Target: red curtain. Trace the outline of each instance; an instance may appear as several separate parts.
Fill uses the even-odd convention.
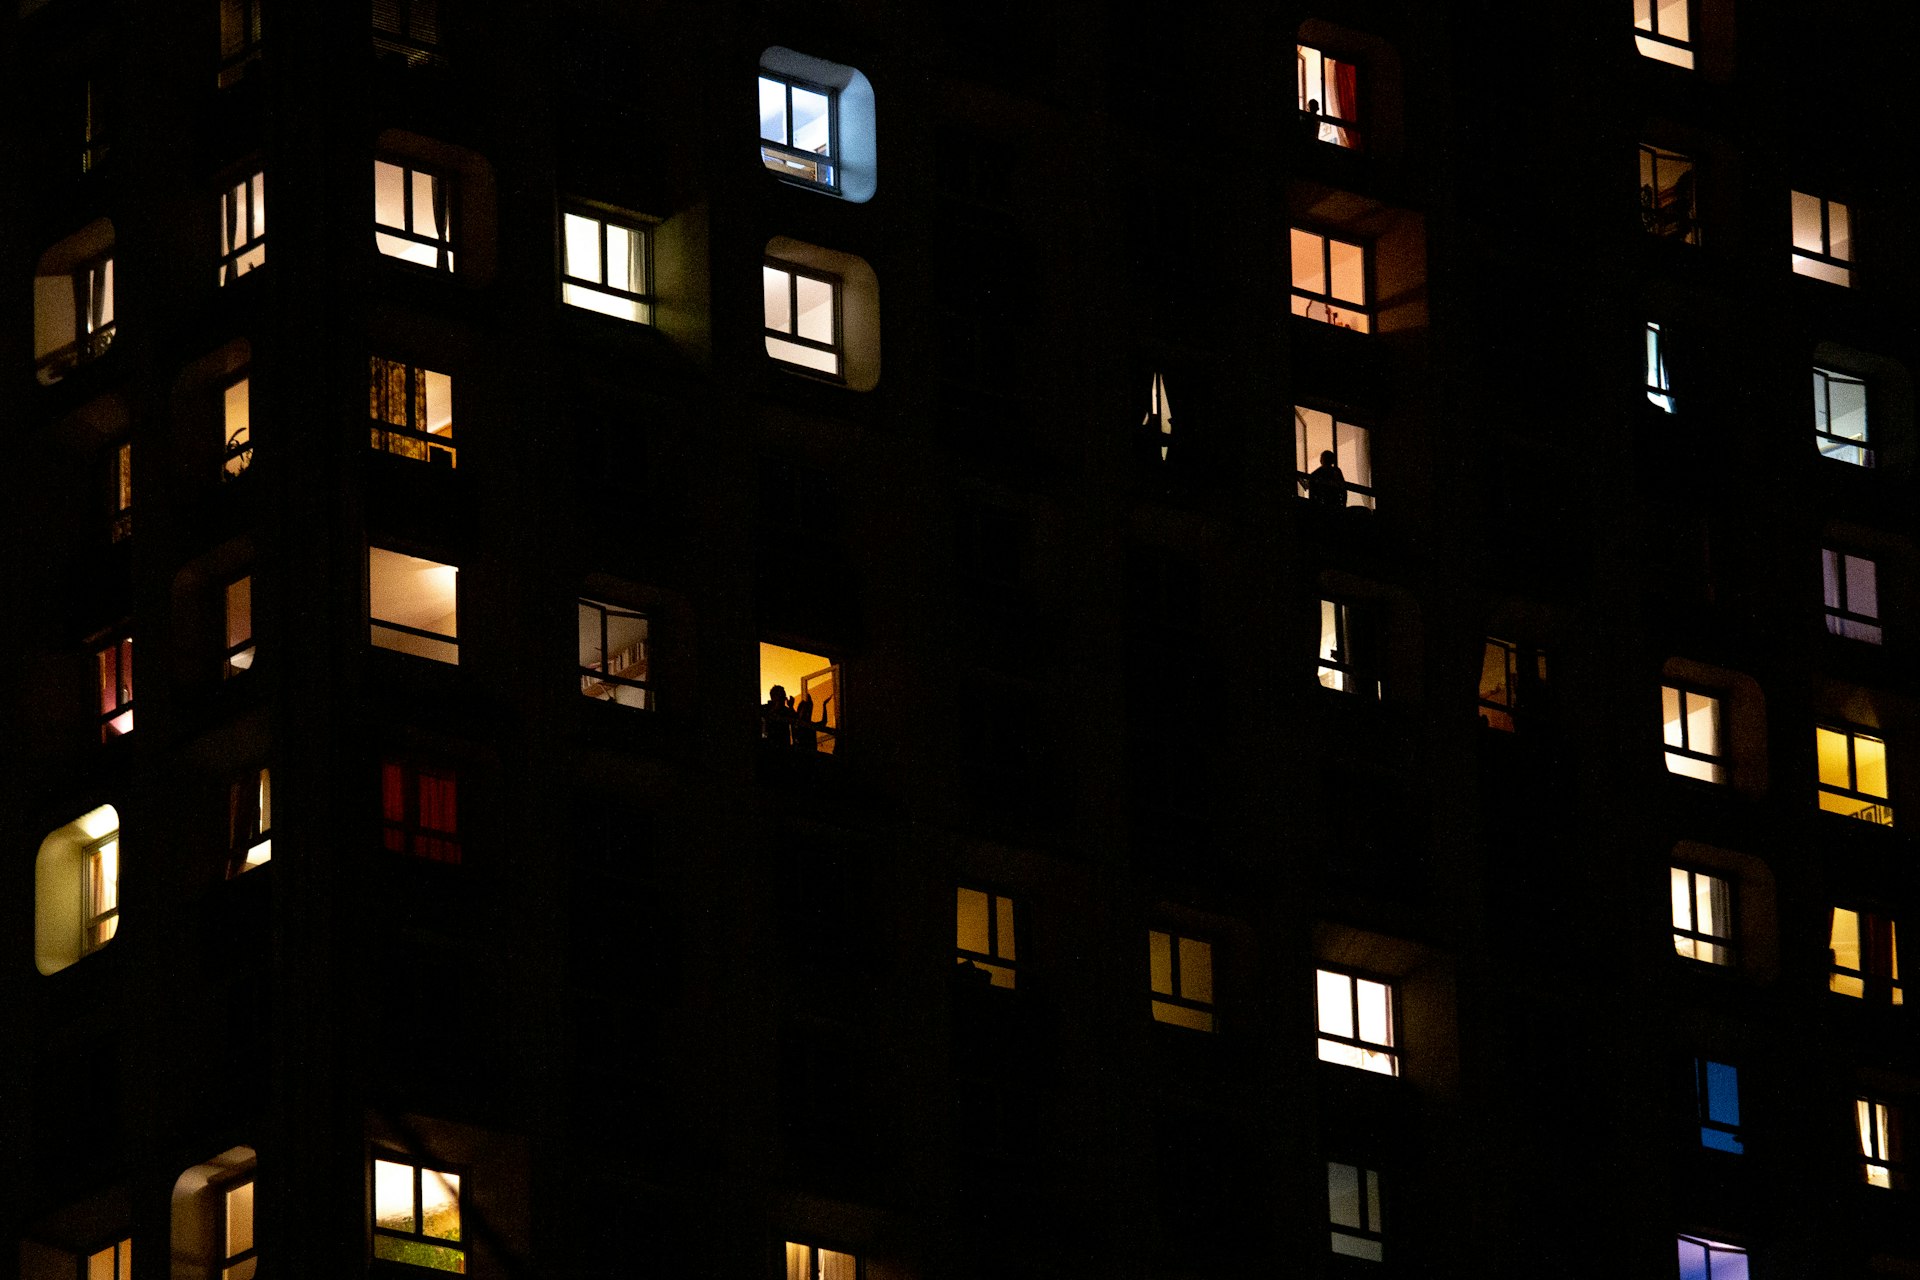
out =
[[[1356,126],[1359,113],[1359,103],[1357,91],[1357,69],[1352,63],[1329,60],[1334,72],[1334,84],[1338,116],[1342,121],[1353,122],[1340,127],[1341,145],[1356,149],[1360,148],[1360,136]],[[1336,109],[1329,107],[1328,114],[1336,114]]]

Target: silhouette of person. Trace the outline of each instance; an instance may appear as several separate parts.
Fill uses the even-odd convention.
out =
[[[807,751],[816,750],[816,730],[813,718],[814,705],[809,695],[803,687],[799,700],[794,709],[794,718],[792,726],[792,742],[795,747]]]
[[[1307,476],[1307,495],[1312,504],[1343,509],[1348,503],[1349,486],[1343,473],[1337,465],[1335,452],[1324,449],[1320,455],[1320,465]]]
[[[773,685],[770,690],[768,701],[762,706],[763,736],[768,746],[783,748],[793,745],[794,715],[783,685]]]
[[[1319,119],[1320,105],[1318,100],[1309,99],[1300,116],[1300,126],[1304,139],[1308,141],[1317,141],[1320,137],[1320,123]]]

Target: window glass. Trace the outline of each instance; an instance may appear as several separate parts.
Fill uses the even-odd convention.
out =
[[[1903,1133],[1905,1108],[1881,1099],[1862,1097],[1855,1100],[1855,1117],[1862,1160],[1862,1176],[1867,1185],[1883,1189],[1904,1190],[1906,1186]]]
[[[1678,1266],[1680,1280],[1749,1280],[1748,1255],[1744,1249],[1717,1241],[1685,1235],[1678,1237]]]
[[[222,481],[237,478],[248,470],[252,462],[250,428],[250,384],[248,378],[242,377],[224,388],[222,398],[223,433]]]
[[[1379,1173],[1373,1170],[1331,1161],[1327,1164],[1329,1221],[1331,1225],[1331,1251],[1336,1254],[1378,1262],[1384,1260],[1384,1252]]]
[[[374,198],[376,230],[375,243],[381,254],[450,273],[454,268],[452,221],[452,179],[401,163],[376,160],[374,164]]]
[[[566,304],[637,323],[651,323],[654,315],[650,287],[649,235],[644,228],[596,214],[569,212],[563,215],[563,267],[562,300]]]
[[[578,600],[578,658],[581,693],[587,697],[644,710],[652,708],[650,677],[650,621],[644,613],[585,598]]]
[[[1385,983],[1334,970],[1320,969],[1315,972],[1319,1060],[1387,1075],[1398,1075],[1398,1055],[1394,1036],[1393,989]]]
[[[1354,65],[1328,56],[1318,49],[1305,45],[1296,45],[1297,105],[1311,139],[1345,148],[1356,148],[1360,146],[1358,73]]]
[[[1869,446],[1867,387],[1863,380],[1839,372],[1815,367],[1813,373],[1816,442],[1822,456],[1853,465],[1870,467],[1874,465],[1874,452]]]
[[[1827,547],[1821,551],[1823,596],[1827,630],[1835,635],[1872,644],[1882,643],[1882,630],[1879,624],[1878,579],[1876,562]]]
[[[369,589],[371,638],[374,646],[454,664],[459,662],[457,615],[457,568],[379,547],[369,548]]]
[[[1642,56],[1691,70],[1695,64],[1695,56],[1690,43],[1692,26],[1690,11],[1691,0],[1633,0],[1637,50]]]
[[[844,712],[843,682],[839,665],[823,656],[763,642],[759,646],[761,687],[768,695],[761,709],[763,743],[769,748],[831,754],[836,750]]]
[[[1851,285],[1851,220],[1849,208],[1842,203],[1795,191],[1790,193],[1792,270],[1796,273],[1845,287]]]
[[[1363,333],[1372,330],[1371,302],[1368,280],[1368,253],[1363,245],[1295,227],[1290,232],[1292,295],[1292,314]]]
[[[1816,751],[1818,782],[1817,798],[1821,809],[1893,827],[1894,815],[1888,799],[1888,768],[1885,741],[1857,730],[1820,726],[1816,728]]]
[[[1743,1154],[1744,1146],[1740,1136],[1740,1113],[1738,1071],[1733,1065],[1701,1058],[1695,1060],[1695,1078],[1700,1140],[1704,1147],[1733,1154]]]
[[[1693,161],[1688,157],[1643,143],[1639,149],[1641,215],[1644,229],[1652,235],[1694,245],[1700,244],[1695,187],[1697,179]]]
[[[1149,971],[1152,1015],[1157,1021],[1198,1031],[1214,1031],[1212,950],[1210,943],[1156,930],[1149,930]]]
[[[992,986],[1010,989],[1015,988],[1017,959],[1014,904],[1010,898],[983,890],[960,887],[957,892],[956,941],[958,963],[984,975]]]
[[[221,193],[221,209],[219,283],[224,286],[264,263],[266,251],[265,240],[264,173],[257,172]]]
[[[1375,496],[1372,482],[1370,436],[1368,429],[1338,417],[1334,413],[1298,405],[1294,411],[1297,488],[1299,494],[1330,506],[1355,505],[1375,510]],[[1331,466],[1339,474],[1319,470]]]
[[[1670,884],[1674,946],[1681,956],[1716,965],[1730,964],[1732,960],[1732,890],[1729,882],[1719,877],[1688,868],[1670,867]]]
[[[401,1160],[374,1158],[373,1248],[374,1258],[464,1274],[466,1266],[462,1226],[459,1175]]]
[[[1696,690],[1667,684],[1662,690],[1663,740],[1666,746],[1665,761],[1669,773],[1721,784],[1727,780],[1724,758],[1720,749],[1720,701],[1718,697]]]

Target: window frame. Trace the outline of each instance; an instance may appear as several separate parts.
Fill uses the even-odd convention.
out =
[[[1351,68],[1354,76],[1354,95],[1363,110],[1367,95],[1360,88],[1360,66],[1350,59],[1333,57],[1320,47],[1296,41],[1296,109],[1305,126],[1301,132],[1310,134],[1312,142],[1329,144],[1345,150],[1361,151],[1364,134],[1358,112],[1351,117],[1334,115],[1326,106],[1331,95],[1326,93],[1328,63]],[[1309,57],[1319,59],[1319,82],[1323,85],[1320,111],[1309,111]],[[1328,137],[1329,130],[1336,136]]]
[[[1822,606],[1826,631],[1837,638],[1880,646],[1884,641],[1883,620],[1877,611],[1880,605],[1879,561],[1871,557],[1823,545],[1821,549],[1822,581]],[[1866,565],[1871,584],[1875,613],[1861,613],[1850,609],[1849,583],[1853,575],[1849,570],[1849,561]]]
[[[223,187],[219,198],[220,208],[218,282],[223,288],[266,264],[266,240],[264,202],[264,168],[251,170],[240,182]]]
[[[1907,1165],[1904,1153],[1904,1138],[1906,1103],[1871,1092],[1856,1095],[1854,1102],[1855,1125],[1860,1153],[1859,1162],[1861,1180],[1869,1187],[1893,1191],[1904,1191],[1908,1188]],[[1881,1180],[1874,1178],[1877,1170]]]
[[[1291,314],[1338,329],[1369,335],[1374,332],[1377,322],[1375,292],[1373,244],[1369,241],[1345,238],[1315,227],[1289,224],[1290,287],[1292,303]],[[1357,301],[1336,297],[1333,292],[1332,246],[1336,243],[1360,251],[1362,298]],[[1318,241],[1319,273],[1324,289],[1320,293],[1305,288],[1294,282],[1299,274],[1292,257],[1298,247],[1295,237],[1309,237]],[[1362,325],[1342,324],[1336,303],[1361,320]],[[1311,313],[1317,304],[1323,314],[1317,317]]]
[[[1315,963],[1315,1029],[1318,1061],[1397,1079],[1401,1074],[1400,1000],[1397,980],[1352,968]],[[1353,1033],[1345,1035],[1327,1031],[1323,1021],[1321,975],[1343,979],[1346,983],[1348,1019]],[[1380,987],[1385,991],[1387,1039],[1383,1042],[1363,1039],[1360,995],[1361,982]],[[1347,1061],[1339,1049],[1351,1050],[1359,1056],[1359,1061]],[[1384,1061],[1385,1069],[1369,1064],[1370,1058]],[[1330,1047],[1336,1056],[1329,1056]]]
[[[220,482],[224,484],[239,479],[251,469],[253,445],[251,437],[251,379],[249,365],[220,383],[220,407],[222,443]],[[241,388],[240,398],[245,420],[236,429],[233,424],[233,392]]]
[[[260,57],[263,39],[262,14],[263,0],[219,0],[219,57],[216,76],[216,87],[223,89],[239,82],[244,75],[246,66]],[[228,22],[229,13],[237,15],[238,19],[230,28]],[[229,39],[230,30],[234,38]]]
[[[578,667],[581,694],[597,702],[609,702],[636,710],[653,711],[655,697],[652,679],[653,619],[652,613],[628,606],[614,604],[579,595],[576,599],[576,620],[582,611],[591,609],[598,612],[600,664],[598,668],[582,665]],[[636,619],[645,623],[645,633],[639,643],[642,651],[642,665],[648,676],[643,679],[606,671],[609,613],[625,618]],[[642,694],[641,706],[621,701],[615,691],[619,688],[638,689]],[[588,686],[596,682],[609,690],[604,696],[594,693]],[[631,664],[620,671],[631,670]]]
[[[1316,679],[1321,688],[1368,701],[1379,701],[1383,695],[1383,682],[1368,656],[1371,626],[1367,606],[1335,597],[1320,596],[1320,637],[1316,653]],[[1329,647],[1326,640],[1331,633],[1334,643]],[[1336,683],[1328,683],[1329,675]],[[1332,627],[1328,626],[1331,611]],[[1359,652],[1355,657],[1357,639]]]
[[[258,1236],[257,1200],[250,1189],[249,1196],[248,1245],[236,1252],[228,1252],[232,1244],[232,1206],[230,1196],[243,1187],[254,1189],[257,1184],[254,1170],[250,1168],[236,1178],[214,1184],[211,1188],[218,1196],[219,1222],[216,1248],[222,1259],[216,1268],[220,1280],[252,1280],[256,1274],[259,1251]]]
[[[39,280],[65,278],[71,287],[74,322],[71,332],[61,331],[65,341],[35,359],[36,379],[43,385],[52,385],[77,368],[102,358],[110,349],[118,330],[115,307],[115,246],[111,245],[61,272],[35,273],[36,289]]]
[[[1672,677],[1663,677],[1661,686],[1662,702],[1662,746],[1664,763],[1668,775],[1716,785],[1731,783],[1733,766],[1727,750],[1726,692]],[[1702,751],[1691,746],[1694,733],[1690,722],[1693,714],[1690,699],[1700,698],[1710,704],[1714,752]],[[1675,766],[1676,757],[1705,767],[1709,775],[1705,777]],[[1674,695],[1675,716],[1670,719],[1666,716],[1669,694]],[[1671,726],[1678,726],[1678,742],[1668,733]]]
[[[400,55],[408,68],[420,66],[440,66],[445,64],[438,0],[427,0],[423,7],[432,12],[427,21],[433,25],[434,33],[430,39],[419,34],[414,11],[418,0],[387,0],[393,7],[398,27],[390,28],[371,22],[372,46],[376,54],[388,53]]]
[[[1816,801],[1821,811],[1889,827],[1894,827],[1894,810],[1891,802],[1892,780],[1891,756],[1885,738],[1850,725],[1816,722]],[[1821,775],[1819,760],[1820,734],[1836,734],[1845,741],[1848,786],[1827,782]],[[1862,739],[1879,744],[1886,792],[1878,795],[1860,790],[1857,744]],[[1822,798],[1827,796],[1862,802],[1865,807],[1851,813],[1829,807]]]
[[[1750,1257],[1747,1248],[1682,1232],[1677,1234],[1676,1265],[1680,1265],[1680,1253],[1689,1245],[1696,1245],[1701,1249],[1700,1258],[1705,1266],[1703,1280],[1715,1280],[1713,1262],[1714,1255]],[[1743,1266],[1742,1275],[1747,1270]],[[1680,1274],[1690,1274],[1682,1270]]]
[[[845,278],[841,275],[767,255],[763,259],[763,333],[768,357],[785,369],[839,384],[846,384]],[[802,277],[829,285],[833,305],[831,312],[832,340],[826,343],[803,337],[797,332],[799,320],[798,281]],[[765,322],[765,271],[783,271],[787,276],[787,315],[790,328],[784,332]],[[775,353],[773,346],[777,342],[830,354],[835,365],[830,372]]]
[[[252,602],[253,596],[253,575],[248,573],[227,582],[223,589],[223,607],[225,644],[223,651],[223,678],[234,678],[250,670],[257,656]],[[244,634],[235,638],[236,588],[244,598]]]
[[[134,689],[131,669],[133,637],[130,632],[123,631],[116,634],[101,647],[95,647],[95,684],[98,700],[96,715],[102,744],[132,733],[134,728]],[[124,728],[115,723],[124,719]]]
[[[229,781],[228,796],[229,855],[228,878],[267,864],[271,858],[271,795],[270,766],[263,765]]]
[[[457,667],[460,663],[461,643],[458,632],[459,618],[459,566],[371,542],[368,547],[368,619],[370,647]],[[450,634],[436,632],[376,616],[373,595],[373,557],[377,551],[434,567],[449,569],[454,573],[453,598],[455,631]],[[411,647],[383,641],[383,631],[451,649],[450,656],[421,651],[418,644]]]
[[[1377,491],[1373,482],[1372,427],[1350,420],[1343,410],[1296,403],[1294,409],[1296,472],[1296,497],[1310,501],[1308,483],[1318,451],[1313,448],[1312,437],[1318,426],[1307,421],[1306,414],[1324,415],[1328,420],[1329,447],[1335,455],[1337,467],[1343,455],[1341,444],[1342,428],[1359,436],[1354,451],[1360,465],[1364,465],[1366,482],[1362,483],[1341,469],[1347,488],[1347,501],[1342,507],[1356,505],[1369,510],[1377,510]]]
[[[458,243],[454,228],[462,220],[460,206],[461,181],[457,172],[418,163],[411,158],[388,152],[374,155],[374,203],[375,251],[383,257],[434,273],[456,274],[455,255]],[[379,194],[379,168],[382,164],[400,170],[402,226],[380,221]],[[425,177],[429,183],[430,216],[442,233],[436,237],[416,231],[416,178]],[[426,263],[381,245],[383,234],[434,252],[434,262]]]
[[[82,959],[105,948],[116,937],[120,916],[120,855],[121,831],[117,828],[87,841],[80,850],[80,935],[77,959]]]
[[[1867,379],[1839,370],[1817,365],[1811,366],[1814,382],[1814,422],[1816,445],[1821,457],[1844,464],[1870,469],[1876,466],[1872,427],[1872,403]],[[1833,432],[1832,388],[1836,384],[1860,387],[1862,434],[1858,437],[1841,436]],[[1854,459],[1836,456],[1849,449],[1858,451]]]
[[[369,1185],[369,1252],[375,1267],[399,1266],[421,1271],[450,1271],[464,1273],[469,1253],[466,1225],[468,1215],[468,1173],[464,1166],[433,1163],[389,1148],[375,1147],[370,1152],[368,1167]],[[412,1218],[415,1227],[410,1232],[381,1226],[379,1221],[378,1166],[382,1162],[410,1169],[413,1195]],[[424,1175],[427,1171],[455,1179],[454,1200],[459,1235],[453,1238],[430,1236],[425,1233]],[[461,1264],[460,1268],[442,1267],[381,1256],[378,1242],[383,1238],[430,1249],[443,1249],[455,1254]]]
[[[1384,1178],[1380,1171],[1363,1163],[1327,1159],[1330,1251],[1336,1255],[1376,1262],[1384,1262]],[[1334,1182],[1336,1168],[1350,1170],[1355,1174],[1355,1199],[1359,1223],[1346,1223],[1335,1216]],[[1348,1248],[1341,1248],[1343,1240],[1350,1243]]]
[[[1854,221],[1851,204],[1824,196],[1790,189],[1790,263],[1793,274],[1845,288],[1851,288],[1854,262]],[[1801,198],[1817,204],[1819,245],[1816,249],[1800,245],[1793,222],[1797,222],[1794,206]],[[1847,257],[1834,252],[1834,209],[1839,209]]]
[[[1642,230],[1649,236],[1662,240],[1675,240],[1697,248],[1701,243],[1698,190],[1700,166],[1692,156],[1642,141],[1637,146],[1641,180],[1639,188]],[[1664,167],[1681,166],[1671,183],[1663,186],[1661,176]]]
[[[1209,940],[1169,928],[1149,927],[1149,978],[1150,1010],[1154,1022],[1203,1033],[1216,1033],[1218,1029],[1214,943]],[[1206,959],[1206,996],[1189,994],[1183,978],[1182,947],[1183,942],[1203,949]],[[1164,940],[1168,980],[1164,989],[1158,985],[1155,971],[1159,958],[1157,953],[1160,939]]]
[[[130,1257],[132,1240],[129,1236],[111,1242],[100,1248],[83,1251],[77,1255],[77,1280],[94,1280],[93,1262],[106,1254],[108,1273],[112,1280],[131,1280]]]
[[[1723,873],[1683,863],[1670,863],[1669,868],[1669,900],[1672,938],[1677,956],[1692,962],[1718,968],[1738,968],[1740,959],[1735,939],[1739,914],[1735,881]],[[1717,904],[1725,917],[1725,933],[1716,933],[1700,926],[1699,906],[1702,880],[1718,886],[1724,894],[1724,904]],[[1715,902],[1709,887],[1709,903]],[[1701,956],[1702,948],[1710,954]],[[1685,920],[1681,918],[1684,904]]]
[[[820,95],[827,100],[828,149],[824,152],[810,152],[770,139],[763,132],[758,136],[762,167],[788,183],[839,195],[842,189],[842,169],[840,115],[840,89],[785,72],[770,72],[763,64],[757,71],[757,80],[783,86],[783,133],[790,139],[793,135],[793,94],[795,89]],[[823,180],[818,175],[823,161],[830,174]],[[782,161],[777,165],[769,160],[769,151]],[[802,170],[813,168],[814,176],[807,176]]]
[[[132,441],[122,440],[108,446],[105,485],[108,513],[107,529],[109,543],[118,543],[130,538],[133,528]]]
[[[956,885],[956,934],[955,945],[956,967],[966,966],[990,978],[989,985],[1006,990],[1017,990],[1019,973],[1018,944],[1023,931],[1021,900],[992,889],[962,882]],[[960,910],[961,896],[970,893],[985,896],[987,951],[973,951],[960,944]],[[1003,955],[1001,947],[1003,933],[1011,933]]]
[[[854,1280],[864,1280],[866,1272],[864,1256],[851,1250],[805,1240],[788,1240],[784,1242],[782,1276],[789,1280],[794,1280],[792,1269],[794,1250],[807,1250],[806,1274],[797,1280],[825,1280],[821,1253],[833,1253],[852,1260],[854,1268]]]
[[[1660,0],[1636,0],[1634,25],[1637,52],[1644,58],[1691,71],[1696,66],[1693,36],[1700,24],[1699,0],[1683,0],[1688,34],[1683,38],[1666,34],[1660,31]],[[1644,4],[1646,12],[1646,25],[1642,27],[1639,11]]]
[[[1836,905],[1829,908],[1829,992],[1869,1003],[1884,1003],[1897,1007],[1904,1006],[1904,986],[1899,973],[1897,919],[1886,913]],[[1833,945],[1843,912],[1853,917],[1853,949],[1859,968],[1846,968],[1839,963],[1839,955]],[[1879,925],[1884,925],[1884,948],[1880,942],[1882,932]],[[1858,990],[1845,989],[1848,985],[1857,986]]]
[[[369,416],[373,451],[434,466],[443,463],[451,470],[458,468],[458,442],[452,404],[454,376],[401,360],[370,353],[369,360]],[[445,434],[435,434],[426,420],[430,377],[446,378],[449,416]],[[402,388],[401,403],[405,421],[399,423],[380,414],[391,411],[391,382],[396,371],[401,375]]]
[[[1669,336],[1662,322],[1649,320],[1644,322],[1646,399],[1657,409],[1669,415],[1677,413],[1677,401],[1672,391],[1668,357]]]
[[[654,224],[629,215],[616,214],[578,201],[566,201],[560,209],[560,261],[559,265],[560,299],[563,306],[650,327],[654,324],[656,306]],[[642,292],[636,293],[607,282],[609,227],[633,233],[638,239],[642,261]],[[596,248],[602,279],[596,280],[571,274],[568,270],[570,240],[567,233],[567,220],[571,217],[596,223]],[[616,315],[603,309],[572,301],[568,295],[572,289],[603,295],[639,308],[641,315],[637,317]]]
[[[1710,1059],[1702,1054],[1692,1058],[1697,1141],[1702,1148],[1732,1155],[1745,1155],[1740,1100],[1739,1064]],[[1732,1120],[1715,1115],[1723,1109],[1717,1103],[1728,1088],[1715,1088],[1713,1080],[1715,1066],[1731,1074]],[[1719,1137],[1718,1143],[1710,1135]]]
[[[1489,730],[1516,734],[1528,720],[1546,685],[1546,653],[1536,645],[1509,641],[1489,635],[1483,638],[1481,668],[1476,698],[1480,720]],[[1502,681],[1500,687],[1507,694],[1503,702],[1489,696],[1487,676],[1490,656],[1496,652],[1501,654]]]
[[[465,846],[460,817],[460,768],[451,764],[428,764],[408,757],[386,756],[380,760],[378,805],[382,847],[389,852],[432,863],[458,867],[465,862]],[[421,813],[423,784],[429,781],[442,785],[448,798],[453,825],[449,827],[428,826]],[[394,813],[393,798],[396,779],[398,784],[399,811]]]

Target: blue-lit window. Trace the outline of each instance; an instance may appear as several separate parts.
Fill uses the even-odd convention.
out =
[[[1700,1140],[1704,1147],[1734,1154],[1743,1154],[1744,1146],[1741,1136],[1738,1070],[1732,1065],[1702,1058],[1695,1060],[1695,1081]]]
[[[1708,1239],[1682,1235],[1677,1238],[1679,1280],[1749,1280],[1748,1254],[1744,1248]]]
[[[1666,339],[1660,324],[1648,321],[1645,325],[1645,370],[1646,394],[1650,403],[1666,413],[1676,412],[1675,400],[1671,393],[1666,357]]]

